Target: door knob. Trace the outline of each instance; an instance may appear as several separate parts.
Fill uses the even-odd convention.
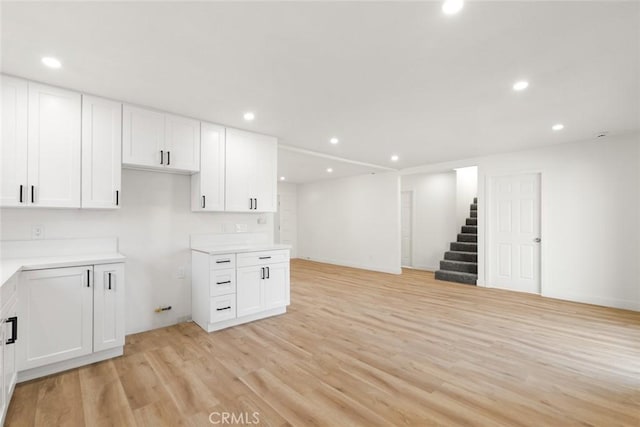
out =
[[[538,243],[542,242],[541,241],[541,238],[535,238],[534,237],[533,242]]]

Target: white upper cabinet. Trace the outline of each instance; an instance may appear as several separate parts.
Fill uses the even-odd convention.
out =
[[[4,207],[19,206],[25,205],[27,201],[27,159],[28,85],[26,81],[6,76],[0,75],[0,85],[2,98],[0,156],[1,167],[0,192],[0,206]]]
[[[227,211],[246,212],[275,212],[277,208],[277,138],[229,128],[226,131],[226,180],[225,203]]]
[[[122,104],[108,100],[91,96],[83,95],[82,100],[82,208],[118,208],[120,204],[121,188],[121,158],[122,136]]]
[[[39,84],[28,82],[28,189],[27,200],[30,205],[40,207],[63,207],[80,208],[81,185],[81,95],[77,93]]]
[[[200,172],[191,176],[192,194],[192,211],[225,211],[225,131],[224,127],[208,123],[202,122],[201,127],[200,156]]]
[[[195,172],[199,171],[200,141],[200,125],[199,121],[129,105],[123,105],[123,148],[122,161],[125,165],[150,169],[159,169],[180,172]]]
[[[166,160],[165,164],[166,168],[178,171],[195,172],[199,171],[200,161],[200,121],[167,114],[165,116],[165,142]]]
[[[165,136],[165,116],[163,113],[136,107],[124,104],[123,109],[123,144],[122,163],[128,165],[146,167],[163,167],[165,158],[164,154]]]

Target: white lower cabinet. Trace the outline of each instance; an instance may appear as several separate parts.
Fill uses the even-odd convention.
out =
[[[18,309],[20,338],[17,342],[17,366],[19,372],[45,367],[53,371],[67,369],[74,366],[65,363],[77,358],[124,346],[124,263],[106,264],[25,271],[21,273],[18,288]],[[27,378],[33,375],[27,374]]]
[[[284,313],[289,302],[290,281],[289,276],[289,250],[278,250],[215,255],[192,249],[192,317],[194,322],[209,332],[270,316]]]
[[[0,290],[0,321],[2,322],[0,326],[0,384],[1,388],[0,393],[0,425],[4,425],[4,421],[15,386],[17,378],[16,355],[16,343],[18,336],[18,327],[16,289],[17,276],[13,276]]]

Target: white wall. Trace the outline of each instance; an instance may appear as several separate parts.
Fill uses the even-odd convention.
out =
[[[298,257],[341,265],[393,273],[401,273],[400,232],[400,190],[399,177],[396,172],[372,174],[298,185]]]
[[[237,224],[246,224],[248,231],[263,232],[273,236],[273,214],[192,213],[190,209],[190,176],[128,170],[122,170],[122,208],[118,210],[16,209],[1,209],[0,238],[4,240],[30,239],[32,225],[44,225],[45,238],[118,237],[120,250],[127,257],[126,268],[127,287],[126,308],[126,332],[132,333],[169,325],[191,318],[190,258],[189,234],[201,233],[232,232]],[[173,310],[156,315],[153,310],[161,305],[171,305]],[[186,275],[184,279],[178,279],[178,268],[184,268]],[[256,220],[261,217],[267,218],[267,225],[258,225]]]
[[[458,223],[461,225],[465,224],[465,220],[470,216],[470,205],[473,201],[474,197],[477,197],[478,183],[478,169],[475,165],[470,167],[456,168],[456,215]]]
[[[486,192],[487,182],[491,176],[535,172],[542,174],[542,247],[542,295],[552,297],[601,305],[640,310],[640,133],[635,133],[523,151],[424,166],[403,171],[403,173],[425,173],[478,164],[479,284],[487,286],[485,273],[488,269],[486,262]]]
[[[452,171],[443,173],[408,175],[401,177],[401,191],[413,191],[412,261],[412,267],[420,269],[434,271],[439,269],[439,261],[443,259],[444,253],[449,247],[449,243],[455,241],[461,225],[465,222],[458,222],[456,218],[456,173]],[[467,216],[469,207],[467,202]]]
[[[297,240],[298,229],[297,210],[297,185],[293,183],[278,182],[278,203],[279,201],[278,211],[274,216],[274,241],[278,243],[289,244],[292,246],[290,253],[291,258],[296,258],[298,245]]]

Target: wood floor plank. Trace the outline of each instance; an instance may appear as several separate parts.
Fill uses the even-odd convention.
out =
[[[407,269],[400,275],[378,273],[293,259],[291,267],[292,304],[287,314],[208,334],[191,322],[126,337],[125,356],[17,386],[6,421],[7,426],[84,425],[208,426],[211,413],[234,413],[245,424],[251,414],[257,411],[261,425],[278,426],[416,425],[545,426],[640,426],[640,313],[544,298],[538,296],[436,281],[431,273]]]

